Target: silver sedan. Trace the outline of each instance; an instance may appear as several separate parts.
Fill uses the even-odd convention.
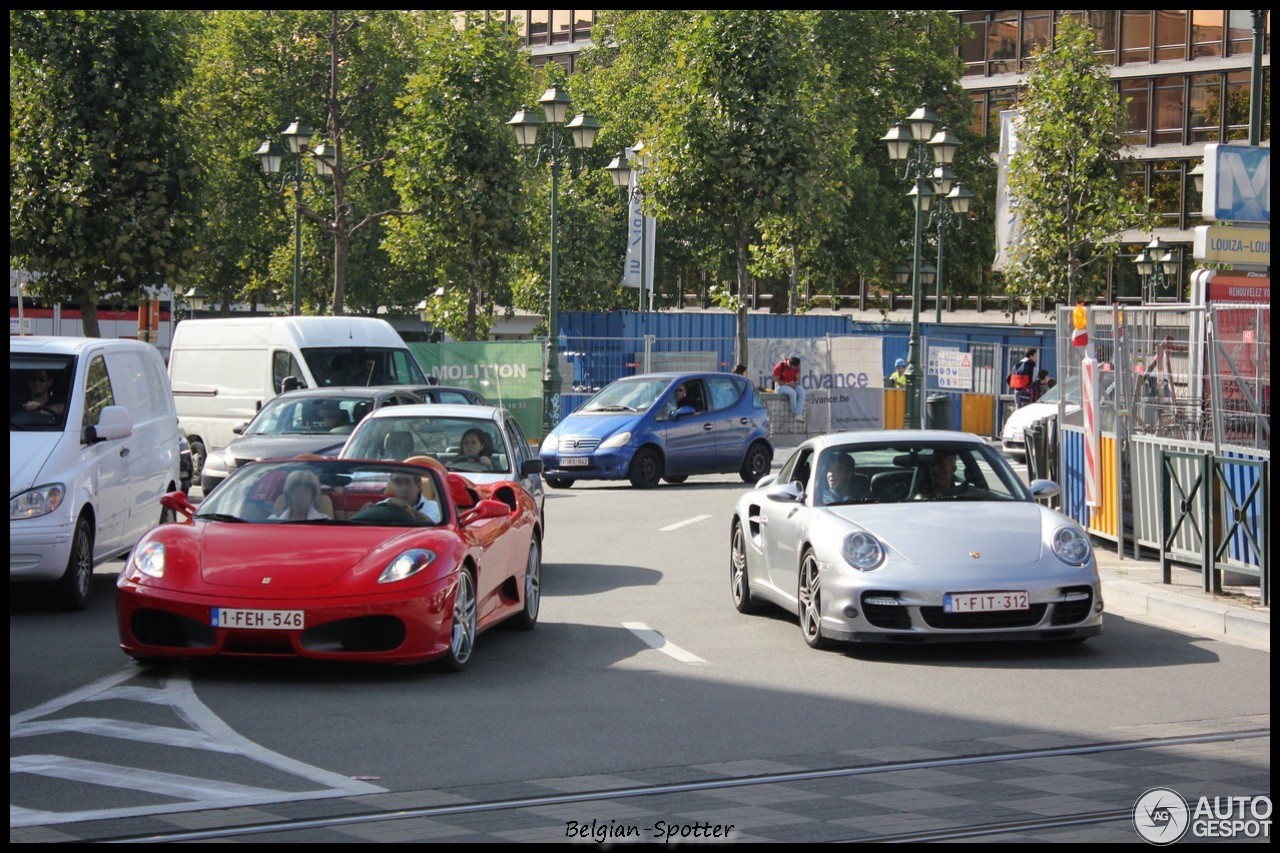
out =
[[[1052,640],[1079,642],[1102,632],[1102,596],[1095,558],[1088,537],[1076,522],[1036,502],[1055,494],[1058,486],[1044,479],[1024,485],[997,451],[979,437],[944,431],[839,432],[802,443],[780,469],[738,500],[731,525],[730,583],[733,603],[744,614],[768,602],[798,615],[803,640],[815,649],[831,641]]]

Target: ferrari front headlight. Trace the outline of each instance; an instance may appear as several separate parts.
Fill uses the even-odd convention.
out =
[[[1065,563],[1075,566],[1081,566],[1088,562],[1091,556],[1091,545],[1087,537],[1079,528],[1072,526],[1064,526],[1056,530],[1053,536],[1052,545],[1054,553]]]
[[[10,498],[10,515],[11,521],[40,517],[49,514],[58,508],[61,504],[65,494],[65,486],[60,483],[37,486]]]
[[[436,559],[436,554],[430,550],[422,549],[412,549],[404,552],[394,559],[384,570],[378,578],[378,584],[397,582],[408,578],[420,572],[431,564]]]
[[[604,441],[598,446],[598,449],[612,449],[626,446],[631,440],[632,434],[629,430],[617,433]]]
[[[850,534],[845,538],[842,551],[845,560],[852,567],[860,571],[869,571],[878,568],[884,561],[886,555],[884,548],[877,538],[865,531],[858,531]]]
[[[163,577],[165,568],[165,549],[162,543],[156,542],[150,542],[134,550],[135,551],[131,557],[134,568],[144,575],[158,579]]]

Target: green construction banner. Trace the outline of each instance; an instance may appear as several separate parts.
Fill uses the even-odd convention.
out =
[[[529,440],[539,439],[542,431],[542,371],[544,347],[539,341],[480,341],[476,342],[410,343],[410,349],[426,375],[436,379],[439,384],[469,388],[482,394],[494,405],[501,406],[514,414]]]

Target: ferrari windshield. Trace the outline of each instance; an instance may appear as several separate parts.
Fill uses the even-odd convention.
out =
[[[341,435],[350,434],[354,428],[373,408],[373,398],[366,396],[339,395],[322,397],[307,394],[291,396],[282,394],[265,405],[244,431],[244,435],[320,434],[331,433]]]
[[[647,411],[672,382],[666,378],[638,377],[618,380],[607,387],[579,409],[579,413],[622,413]]]
[[[440,498],[440,485],[434,472],[421,466],[334,460],[292,460],[280,462],[255,463],[238,469],[203,502],[195,518],[208,521],[280,524],[403,526],[427,526],[441,523],[444,508]]]
[[[897,441],[884,443],[854,443],[824,448],[815,460],[802,458],[805,450],[798,451],[779,474],[779,482],[807,483],[811,476],[815,503],[820,506],[927,501],[1029,501],[1029,494],[1003,457],[988,445],[962,442],[916,441]]]
[[[416,456],[433,456],[450,471],[472,473],[511,472],[511,457],[499,425],[490,418],[452,417],[426,417],[420,416],[377,417],[370,419],[359,428],[339,454],[342,459],[370,459],[403,460]]]

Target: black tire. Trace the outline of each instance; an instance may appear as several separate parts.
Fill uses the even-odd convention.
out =
[[[730,586],[731,598],[737,611],[744,614],[759,612],[759,604],[752,596],[749,584],[746,549],[746,535],[740,522],[735,518],[731,534],[730,570]]]
[[[543,481],[551,488],[556,489],[570,489],[573,485],[575,480],[556,477],[552,477],[546,476]]]
[[[94,534],[93,527],[86,515],[81,515],[76,524],[72,538],[72,545],[67,567],[62,577],[54,583],[54,598],[56,606],[60,609],[71,611],[80,611],[87,607],[92,589],[93,575],[93,546]]]
[[[451,623],[451,635],[449,648],[440,665],[449,672],[460,672],[465,669],[473,654],[476,634],[477,609],[474,580],[469,570],[464,568],[459,574]]]
[[[676,485],[683,484],[688,479],[687,475],[666,475],[661,479],[669,484]]]
[[[803,641],[812,649],[822,649],[828,647],[828,642],[821,632],[821,581],[820,570],[813,552],[807,548],[801,558],[797,594],[799,623]]]
[[[772,455],[768,447],[764,442],[756,441],[748,449],[739,472],[740,477],[743,482],[753,484],[770,472],[772,461]]]
[[[189,440],[192,468],[192,478],[194,482],[200,482],[204,464],[207,457],[207,451],[205,446],[201,440],[197,439]]]
[[[629,479],[633,487],[645,489],[656,487],[662,478],[663,466],[661,457],[657,451],[651,447],[643,447],[637,451],[632,460],[629,471]]]
[[[521,612],[512,619],[512,626],[520,630],[531,630],[536,626],[540,609],[541,589],[541,571],[542,565],[540,544],[535,536],[531,544],[526,568],[524,590],[525,605]]]

